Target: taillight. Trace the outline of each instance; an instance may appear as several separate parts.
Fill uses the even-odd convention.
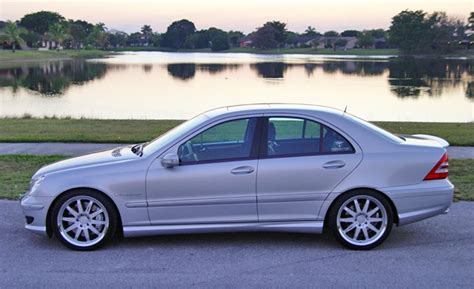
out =
[[[444,179],[448,177],[448,169],[449,165],[448,160],[448,156],[447,152],[446,152],[439,161],[432,169],[427,175],[424,180]]]

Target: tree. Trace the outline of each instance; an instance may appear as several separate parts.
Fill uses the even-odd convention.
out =
[[[88,37],[88,42],[94,46],[98,48],[105,48],[107,45],[108,41],[108,37],[107,33],[104,32],[106,28],[103,24],[104,23],[99,23],[94,26],[94,27],[92,31]]]
[[[272,27],[275,31],[275,33],[274,37],[276,42],[280,45],[285,43],[287,34],[286,35],[287,30],[286,27],[286,23],[285,23],[278,21],[272,21],[265,23],[264,26],[268,26]]]
[[[232,47],[238,47],[239,45],[239,40],[243,38],[245,36],[242,32],[238,31],[230,31],[227,33],[229,38],[229,42]]]
[[[127,34],[123,32],[119,32],[115,33],[108,33],[107,36],[107,41],[111,46],[115,48],[125,46],[127,42]]]
[[[404,10],[392,18],[392,23],[389,29],[390,40],[393,44],[398,45],[401,51],[408,54],[425,50],[430,48],[429,34],[430,30],[429,24],[425,20],[426,13],[420,10],[414,11]]]
[[[264,25],[264,26],[258,29],[255,34],[254,44],[256,48],[263,49],[270,49],[275,48],[278,46],[278,42],[276,40],[276,35],[278,32],[275,28],[270,25]]]
[[[213,38],[211,41],[211,50],[214,51],[221,51],[226,50],[230,48],[229,41],[229,39],[227,33],[223,32],[213,37]]]
[[[80,44],[85,42],[87,35],[87,34],[83,26],[79,24],[77,24],[73,22],[69,22],[69,33],[71,37],[72,43],[72,47],[76,49],[79,48]]]
[[[318,36],[318,33],[317,33],[315,28],[311,26],[308,26],[304,32],[303,36],[308,36],[313,37]]]
[[[52,25],[49,28],[48,32],[46,32],[46,37],[51,40],[55,41],[57,44],[56,48],[59,52],[59,46],[62,46],[63,42],[70,37],[70,35],[66,26],[65,23],[56,23]]]
[[[345,39],[337,39],[334,44],[335,47],[345,47],[348,41]]]
[[[373,37],[371,32],[366,30],[365,30],[359,34],[357,38],[358,38],[357,45],[358,43],[359,47],[366,48],[372,47],[374,44],[374,37]]]
[[[182,48],[185,42],[187,37],[192,34],[195,33],[196,29],[194,25],[191,21],[184,19],[177,21],[173,22],[169,27],[168,25],[167,32],[163,36],[163,46],[178,49]]]
[[[43,35],[49,30],[49,26],[60,22],[65,20],[63,16],[59,14],[54,12],[44,11],[32,13],[26,15],[20,19],[19,24],[20,26],[24,27],[29,30],[33,31],[41,35]]]
[[[406,54],[421,53],[429,53],[433,52],[440,53],[445,53],[455,48],[456,38],[456,32],[460,26],[464,26],[460,22],[453,18],[449,18],[444,12],[436,12],[428,14],[420,10],[414,11],[404,10],[392,18],[392,23],[389,30],[389,34],[390,40],[393,44],[398,45],[401,51]]]
[[[341,33],[341,36],[346,37],[357,37],[361,32],[357,30],[346,30]]]
[[[150,25],[145,25],[141,27],[141,32],[145,35],[150,35],[154,32],[153,31]]]
[[[15,52],[17,42],[19,44],[24,43],[24,41],[21,37],[20,34],[26,32],[24,28],[19,28],[16,24],[15,22],[10,21],[6,21],[6,24],[3,30],[4,34],[2,37],[12,48],[12,52]]]
[[[333,30],[329,31],[328,31],[324,33],[324,36],[327,37],[335,37],[339,36],[339,33],[335,31],[331,31]]]

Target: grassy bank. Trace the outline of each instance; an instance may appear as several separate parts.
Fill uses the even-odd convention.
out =
[[[36,60],[58,60],[78,58],[98,58],[107,56],[113,54],[109,51],[95,50],[63,50],[59,51],[51,50],[47,51],[29,50],[18,50],[14,53],[9,50],[0,50],[0,63],[7,62],[12,62]]]
[[[22,193],[28,189],[30,179],[33,173],[42,166],[66,158],[62,156],[43,156],[21,155],[0,155],[0,198],[15,199]],[[456,187],[455,200],[463,200],[474,201],[474,160],[450,160],[450,179]]]
[[[0,142],[84,142],[107,143],[135,143],[148,141],[156,137],[182,122],[179,120],[107,120],[85,119],[42,119],[6,118],[0,120]],[[451,145],[462,146],[474,146],[474,123],[428,123],[406,122],[374,122],[378,125],[394,133],[411,134],[432,134],[446,139]]]

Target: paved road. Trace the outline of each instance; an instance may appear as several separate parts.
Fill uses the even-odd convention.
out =
[[[109,149],[124,145],[125,144],[108,144],[86,143],[0,143],[0,155],[5,154],[33,154],[48,155],[57,154],[74,156],[97,151]],[[474,159],[474,147],[458,147],[454,146],[448,148],[450,158],[457,159]]]
[[[0,201],[0,288],[42,288],[46,287],[69,288],[103,287],[132,288],[318,288],[473,288],[474,280],[474,202],[461,202],[453,204],[450,213],[417,223],[394,229],[391,235],[381,247],[367,252],[350,251],[339,247],[329,235],[254,233],[163,236],[118,240],[97,252],[74,252],[63,247],[58,241],[35,235],[23,229],[22,217],[17,202]]]

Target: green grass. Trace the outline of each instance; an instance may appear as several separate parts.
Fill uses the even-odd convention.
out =
[[[49,164],[65,158],[64,156],[43,156],[21,155],[0,155],[0,198],[9,199],[17,199],[19,195],[27,191],[31,177],[38,169],[47,164]]]
[[[0,119],[0,142],[82,142],[105,143],[135,143],[148,141],[156,137],[182,122],[181,120],[108,120],[86,119],[38,119],[25,117],[27,118],[8,118]],[[428,123],[406,122],[374,122],[378,125],[394,133],[411,134],[415,133],[436,135],[445,139],[453,146],[474,146],[474,123]]]
[[[450,159],[449,162],[449,178],[455,186],[455,200],[459,200],[474,201],[474,160],[468,159],[470,160]]]
[[[59,51],[51,50],[47,51],[29,50],[18,50],[14,53],[9,50],[0,50],[0,63],[5,62],[25,61],[32,60],[64,59],[81,58],[97,58],[104,57],[112,53],[108,51],[94,50],[63,50]]]
[[[40,167],[60,160],[67,157],[55,155],[50,156],[28,155],[0,155],[0,198],[7,199],[17,199],[19,195],[28,189],[30,178]],[[474,201],[474,160],[450,160],[450,179],[456,187],[454,199],[459,200]]]

